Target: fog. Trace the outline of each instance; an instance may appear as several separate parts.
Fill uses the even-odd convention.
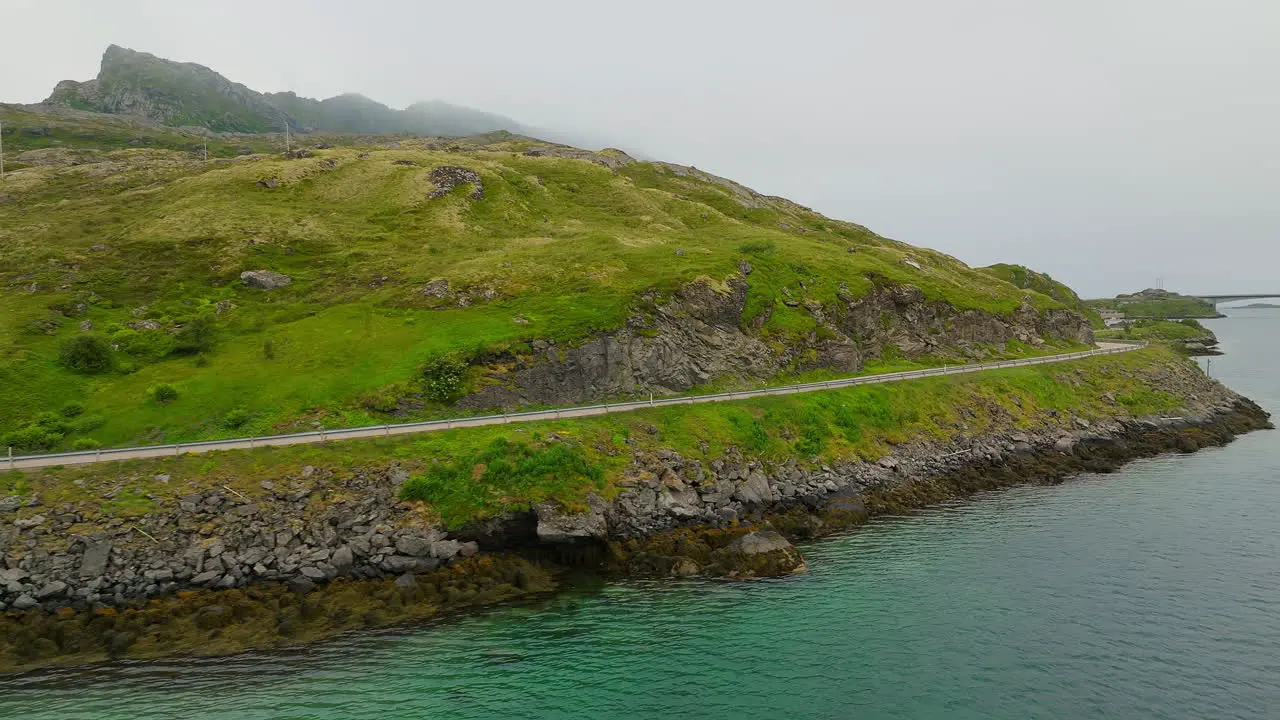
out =
[[[1200,293],[1280,291],[1280,5],[1271,0],[834,0],[610,3],[564,0],[471,3],[382,0],[273,3],[222,0],[215,5],[171,0],[0,0],[5,31],[0,51],[0,101],[37,102],[61,79],[90,79],[108,43],[208,66],[259,91],[291,90],[316,98],[354,90],[396,107],[436,98],[509,116],[523,123],[705,169],[904,241],[943,250],[973,265],[1014,261],[1049,273],[1091,297],[1141,289],[1162,280],[1165,288]]]

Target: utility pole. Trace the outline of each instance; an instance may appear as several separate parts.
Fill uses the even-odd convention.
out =
[[[207,148],[207,139],[203,139],[202,141],[203,159],[206,163],[208,159]]]
[[[291,143],[289,125],[287,118],[284,122],[286,133],[286,152],[291,152]]]
[[[4,175],[3,154],[3,125],[0,121],[0,179],[3,179]]]

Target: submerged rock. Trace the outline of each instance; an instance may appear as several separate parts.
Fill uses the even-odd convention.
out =
[[[749,532],[736,539],[726,547],[715,552],[712,557],[712,563],[707,569],[709,574],[730,578],[777,577],[806,571],[805,561],[799,550],[778,532],[771,530]]]

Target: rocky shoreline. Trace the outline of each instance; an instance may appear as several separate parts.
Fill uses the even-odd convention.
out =
[[[162,628],[206,607],[220,608],[217,622],[191,619],[192,633],[214,632],[233,638],[239,626],[256,628],[240,642],[228,641],[222,652],[304,640],[550,591],[557,571],[571,565],[630,575],[744,577],[782,574],[803,569],[803,558],[785,539],[808,538],[848,528],[879,514],[915,508],[982,490],[1028,482],[1051,482],[1081,471],[1108,471],[1133,458],[1224,444],[1239,434],[1271,426],[1267,412],[1189,367],[1168,379],[1186,406],[1180,417],[1130,417],[1117,401],[1115,417],[1091,420],[1052,410],[1029,428],[1001,422],[977,432],[916,439],[896,446],[878,460],[826,465],[787,460],[778,464],[747,458],[733,449],[710,461],[663,450],[635,453],[610,500],[588,495],[586,512],[571,512],[552,502],[447,532],[421,506],[397,501],[406,473],[397,463],[340,478],[331,470],[310,468],[263,485],[261,496],[250,498],[228,488],[184,496],[134,522],[110,518],[98,523],[83,507],[44,507],[36,496],[0,506],[0,620],[0,667],[57,661],[59,657],[151,656],[175,652],[217,652],[217,644],[186,635],[164,636]],[[133,623],[121,640],[119,628],[94,625],[102,617],[162,620],[157,627]],[[68,625],[88,633],[81,641],[49,640],[32,652],[20,639],[80,637]]]

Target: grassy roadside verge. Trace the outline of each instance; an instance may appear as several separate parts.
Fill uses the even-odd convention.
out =
[[[1159,413],[1178,409],[1183,399],[1159,389],[1168,373],[1188,371],[1188,362],[1166,348],[1153,348],[1077,361],[793,395],[763,397],[728,403],[668,407],[590,418],[461,429],[438,433],[67,467],[0,473],[0,495],[38,496],[44,507],[69,504],[95,515],[126,517],[142,514],[179,496],[224,485],[250,498],[263,492],[260,482],[300,476],[305,465],[325,469],[338,478],[399,463],[415,477],[434,477],[431,490],[417,497],[452,524],[551,498],[575,505],[591,490],[608,496],[636,452],[668,448],[687,456],[711,460],[733,446],[749,457],[777,462],[790,457],[817,463],[883,456],[893,445],[920,436],[948,437],[961,430],[969,434],[1000,426],[1029,427],[1081,417],[1086,419]],[[498,457],[514,466],[525,460],[546,465],[526,472],[487,470]]]

